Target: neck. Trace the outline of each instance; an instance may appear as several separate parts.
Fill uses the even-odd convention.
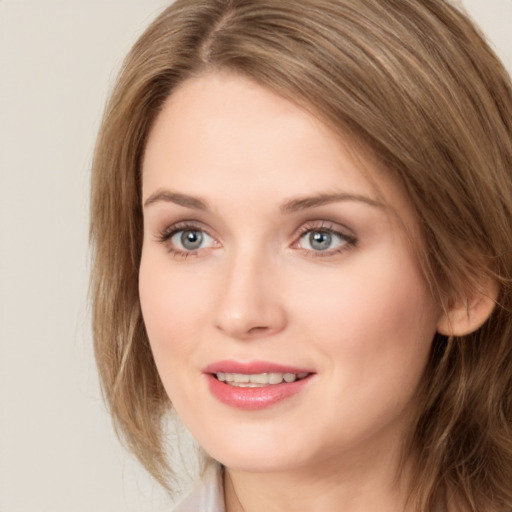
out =
[[[409,512],[406,506],[408,486],[397,478],[400,457],[396,450],[380,451],[378,455],[370,448],[365,455],[361,450],[357,450],[357,457],[346,454],[342,457],[325,458],[307,466],[291,470],[260,473],[249,471],[226,469],[224,486],[227,512],[252,512],[264,510],[270,512],[284,511],[291,512],[307,512],[319,510],[330,512],[342,510],[346,512]]]

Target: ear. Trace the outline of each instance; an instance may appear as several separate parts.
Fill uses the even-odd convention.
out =
[[[496,281],[488,278],[484,284],[484,286],[480,286],[477,291],[468,296],[459,297],[451,302],[448,307],[442,315],[437,326],[437,332],[443,335],[450,336],[459,337],[467,335],[475,331],[482,326],[491,314],[496,304],[499,290],[499,287]]]

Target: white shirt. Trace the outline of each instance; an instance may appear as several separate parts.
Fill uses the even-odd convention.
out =
[[[220,464],[211,464],[206,470],[200,482],[184,500],[179,503],[173,512],[225,512],[225,507],[223,487],[223,473]]]

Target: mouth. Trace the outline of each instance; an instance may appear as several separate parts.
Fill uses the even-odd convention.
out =
[[[273,405],[301,392],[313,378],[315,372],[302,368],[297,368],[265,362],[256,362],[242,363],[230,361],[222,361],[206,367],[203,371],[207,379],[211,394],[218,400],[224,404],[234,408],[246,410],[259,410]]]
[[[287,373],[275,372],[252,374],[236,373],[218,372],[212,375],[218,380],[231,386],[245,388],[253,388],[270,386],[282,384],[283,382],[288,383],[292,383],[296,381],[304,379],[311,374],[307,372],[293,373]]]

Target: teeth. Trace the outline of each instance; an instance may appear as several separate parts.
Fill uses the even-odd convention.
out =
[[[283,381],[284,377],[283,374],[279,373],[271,373],[269,374],[268,375],[268,380],[269,384],[279,384]],[[295,380],[295,379],[296,378],[292,379]]]
[[[264,374],[260,374],[250,375],[250,382],[256,384],[265,384],[278,383],[282,382],[282,374],[272,373],[267,374],[263,373]],[[271,381],[272,378],[272,383]]]
[[[272,373],[248,374],[217,372],[216,376],[219,381],[226,382],[227,384],[239,387],[260,387],[283,383],[281,382],[291,383],[298,379],[303,379],[309,374],[306,372],[297,374],[289,373]]]

